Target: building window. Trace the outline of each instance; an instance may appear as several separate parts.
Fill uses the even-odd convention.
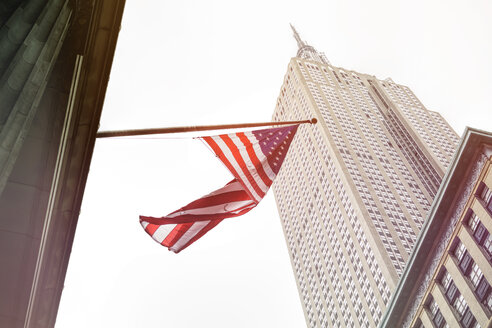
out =
[[[475,318],[471,312],[468,307],[467,307],[465,312],[460,321],[461,325],[466,328],[471,328],[476,327],[476,322]]]
[[[471,265],[473,261],[471,255],[467,252],[466,251],[459,263],[459,267],[462,272],[465,276],[468,275]]]
[[[471,282],[475,289],[477,288],[483,276],[483,274],[482,272],[476,263],[474,263],[471,265],[471,269],[469,277]]]
[[[454,282],[451,282],[445,292],[446,297],[451,304],[454,302],[457,296],[458,294],[459,296],[459,292]]]
[[[458,265],[460,269],[465,276],[469,274],[469,270],[473,261],[471,256],[467,251],[464,245],[461,241],[459,241],[454,251],[454,254],[457,259],[459,263]]]
[[[467,328],[471,328],[475,326],[476,322],[475,318],[471,312],[463,296],[461,295],[460,294],[452,304],[456,311],[457,312],[460,323],[461,326]]]
[[[434,324],[437,328],[443,328],[447,325],[446,324],[445,320],[440,311],[437,304],[433,298],[431,297],[427,303],[427,307],[430,313],[430,317],[431,317]]]
[[[458,260],[459,261],[462,259],[464,254],[466,253],[466,249],[463,243],[460,242],[462,241],[458,241],[458,243],[455,248],[454,253],[455,256]]]
[[[463,316],[467,308],[467,305],[465,300],[464,299],[463,295],[460,294],[455,300],[452,304],[453,304],[453,306],[456,310],[460,318]]]
[[[452,279],[450,273],[446,271],[443,272],[441,280],[440,278],[441,284],[444,288],[444,290],[448,290],[449,287],[452,282]]]
[[[485,207],[489,210],[488,211],[492,213],[492,190],[491,190],[483,183],[482,182],[478,190],[480,199],[485,203]]]
[[[413,328],[425,328],[425,327],[420,319],[417,319],[417,321],[415,325],[414,324]]]
[[[492,236],[491,234],[487,234],[489,235],[485,238],[484,244],[483,242],[483,247],[487,253],[489,257],[489,259],[492,259]]]
[[[444,319],[444,318],[439,310],[438,310],[436,314],[434,315],[433,320],[432,318],[434,324],[435,324],[437,328],[441,328],[445,327],[446,323]]]
[[[468,226],[469,226],[471,231],[474,233],[477,227],[480,222],[480,221],[477,215],[473,212],[472,211],[468,220]]]
[[[485,227],[475,213],[471,212],[471,214],[468,219],[468,225],[477,244],[483,247],[490,259],[492,259],[492,236]],[[492,205],[492,202],[488,201],[491,203]]]
[[[484,302],[484,303],[489,310],[490,311],[492,311],[492,292],[490,292],[490,286],[489,288],[489,292],[487,297]]]
[[[475,289],[475,293],[478,299],[488,307],[487,303],[490,293],[491,295],[491,288],[485,277],[482,276]]]
[[[479,245],[482,245],[485,240],[488,236],[489,234],[487,230],[484,225],[480,222],[476,228],[473,234],[474,238]]]
[[[446,271],[444,271],[440,280],[441,285],[443,286],[444,292],[445,295],[449,303],[451,304],[453,303],[455,299],[459,294],[458,290],[452,279],[450,274]]]

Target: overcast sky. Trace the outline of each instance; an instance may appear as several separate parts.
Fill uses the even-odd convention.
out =
[[[99,130],[270,121],[288,63],[298,50],[288,23],[294,24],[303,39],[327,56],[333,65],[383,78],[390,77],[397,83],[409,86],[428,109],[440,112],[461,136],[466,125],[492,131],[492,2],[488,1],[232,1],[127,1]],[[57,320],[56,327],[303,327],[305,323],[273,195],[269,193],[259,206],[245,216],[226,220],[200,240],[178,255],[155,243],[138,224],[138,214],[162,216],[224,185],[232,176],[204,145],[183,135],[165,139],[106,139],[97,141],[94,153]]]

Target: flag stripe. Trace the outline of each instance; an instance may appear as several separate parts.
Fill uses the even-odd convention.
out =
[[[175,225],[160,225],[155,231],[152,235],[152,238],[156,240],[157,242],[162,243],[162,242],[170,232],[174,229]]]
[[[251,185],[249,181],[244,174],[239,166],[239,164],[235,159],[233,154],[225,142],[220,136],[212,137],[213,139],[220,148],[223,155],[233,168],[236,173],[235,177],[241,182],[246,191],[250,194],[252,198],[258,202],[262,199]]]
[[[251,172],[247,169],[246,164],[238,148],[227,134],[221,137],[221,138],[229,149],[240,168],[244,176],[247,180],[255,192],[259,196],[259,200],[264,197],[265,193],[258,185],[254,178],[252,177]]]
[[[244,189],[240,183],[235,179],[233,179],[223,187],[212,192],[205,196],[205,197],[217,195],[228,192],[239,191],[244,192]]]
[[[145,230],[151,235],[153,235],[155,231],[156,231],[159,226],[160,225],[151,224],[147,223],[149,224],[145,227]]]
[[[236,211],[237,210],[251,204],[251,200],[241,201],[224,203],[217,205],[210,206],[191,209],[184,210],[167,216],[166,218],[170,218],[170,219],[174,218],[178,216],[193,215],[210,215]]]
[[[199,221],[191,221],[187,223],[175,225],[155,225],[161,227],[170,227],[175,233],[175,238],[162,240],[162,235],[165,234],[166,229],[158,230],[156,235],[151,235],[154,240],[167,247],[171,250],[175,251],[176,253],[183,249],[202,236],[209,230],[225,218],[240,216],[246,213],[256,206],[255,202],[251,201],[252,205],[251,207],[242,209],[241,211],[235,213],[223,214],[222,218],[210,220]],[[199,235],[195,235],[191,232],[184,236],[195,223],[202,222],[212,221],[213,224],[209,224],[203,229],[197,232]],[[183,238],[187,238],[190,240],[183,248],[179,249],[175,246],[175,244]],[[142,225],[147,222],[142,221]],[[184,239],[180,244],[184,243]],[[203,216],[210,218],[210,216]],[[155,224],[148,224],[149,226]],[[174,249],[171,248],[174,246]]]
[[[197,221],[205,221],[211,219],[221,219],[231,217],[236,215],[236,213],[241,213],[246,210],[248,211],[258,204],[251,200],[250,203],[245,205],[232,211],[223,212],[219,213],[207,214],[184,214],[180,216],[174,218],[164,217],[159,218],[143,216],[140,216],[140,220],[148,222],[152,224],[162,225],[163,224],[180,224]]]
[[[173,246],[188,230],[193,224],[191,221],[190,223],[178,224],[169,234],[163,241],[161,244],[168,247]]]
[[[251,199],[247,193],[243,191],[237,191],[225,193],[214,196],[206,196],[195,201],[187,205],[187,207],[198,208],[203,208],[223,204],[229,202],[236,202],[249,200]],[[180,209],[168,215],[167,217],[173,217],[177,216],[181,212],[184,210]]]
[[[235,177],[239,180],[245,189],[251,196],[254,200],[255,199],[258,203],[261,198],[252,186],[247,178],[243,172],[240,166],[233,153],[224,140],[221,137],[223,136],[214,136],[213,139],[221,150],[225,160],[226,160],[233,166],[236,173]]]
[[[267,188],[271,185],[272,181],[267,175],[263,167],[262,163],[259,159],[252,146],[253,145],[249,139],[248,139],[244,133],[238,133],[237,135],[246,148],[248,155],[254,165],[256,170],[257,170],[259,177],[260,177]]]
[[[240,177],[238,173],[225,155],[221,148],[217,143],[215,138],[213,137],[203,137],[202,139],[207,143],[226,166],[233,175],[235,177],[240,181]],[[251,198],[255,198],[250,193]],[[245,188],[244,183],[243,186]]]
[[[175,252],[181,249],[181,247],[188,243],[191,239],[197,235],[204,227],[210,223],[210,221],[199,221],[201,222],[196,222],[192,223],[190,227],[188,229],[176,243],[170,247],[171,250]]]
[[[230,148],[233,147],[232,150],[233,154],[240,156],[243,163],[239,162],[241,168],[244,173],[245,169],[247,172],[246,177],[253,179],[254,183],[250,181],[253,187],[256,184],[261,190],[263,197],[266,192],[269,188],[258,175],[257,167],[260,163],[254,162],[254,159],[249,156],[249,152],[245,145],[240,139],[238,134],[230,137],[232,144],[227,146]]]
[[[223,220],[213,220],[204,227],[194,236],[185,244],[181,247],[181,249],[176,250],[170,249],[172,250],[176,253],[178,253],[187,247],[200,238],[206,233],[209,231],[221,222]]]

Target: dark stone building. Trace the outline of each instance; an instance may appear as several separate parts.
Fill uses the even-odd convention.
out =
[[[50,327],[54,326],[90,163],[124,7],[124,0],[4,0],[0,5],[0,327]]]

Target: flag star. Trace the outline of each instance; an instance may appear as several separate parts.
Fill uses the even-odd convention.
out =
[[[272,152],[270,150],[269,155],[272,155]]]
[[[277,163],[273,163],[274,166],[277,166]]]
[[[273,132],[270,132],[269,135],[273,135]]]
[[[272,143],[275,145],[277,145],[277,142]]]
[[[278,162],[279,158],[278,157],[275,158]]]
[[[279,137],[276,137],[276,140],[280,140]]]
[[[280,147],[283,151],[284,147],[283,146]],[[285,143],[285,142],[284,141],[284,143]]]

